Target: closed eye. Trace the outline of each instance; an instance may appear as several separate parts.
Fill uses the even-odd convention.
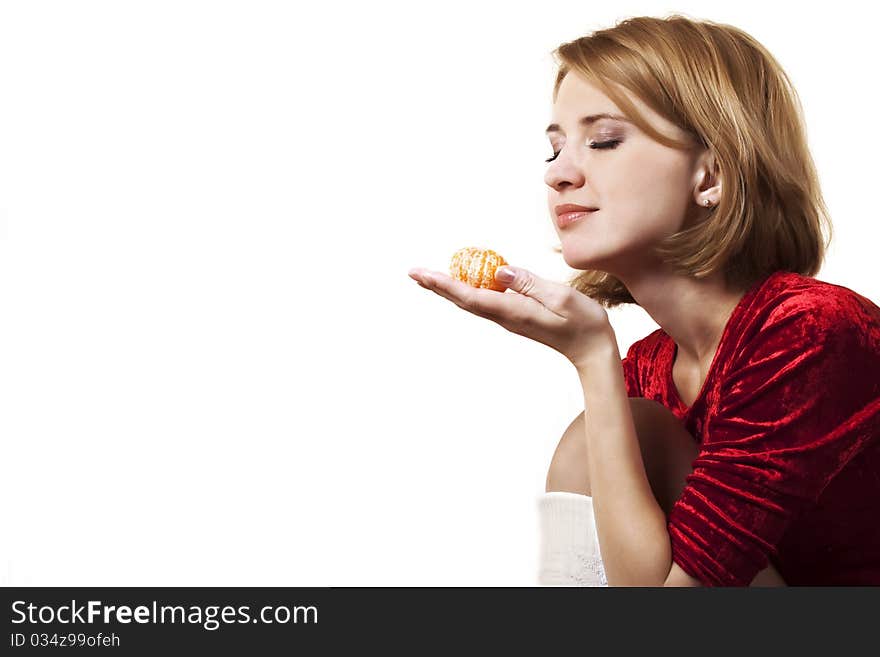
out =
[[[590,144],[590,148],[595,149],[611,149],[615,148],[620,144],[622,140],[617,139],[603,142],[593,143]],[[559,153],[558,151],[554,152],[552,157],[544,161],[549,163],[555,160],[558,157]]]

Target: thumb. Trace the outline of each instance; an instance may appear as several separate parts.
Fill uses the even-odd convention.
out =
[[[580,303],[579,295],[571,286],[558,283],[540,277],[526,269],[504,265],[496,270],[495,279],[507,287],[538,302],[541,306],[558,317],[568,318]],[[591,305],[596,303],[590,300]]]
[[[548,291],[546,288],[545,281],[531,272],[521,268],[504,265],[496,270],[495,275],[495,279],[511,289],[524,295],[532,297],[539,301],[543,301]]]

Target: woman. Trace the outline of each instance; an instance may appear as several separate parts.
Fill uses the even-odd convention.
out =
[[[577,368],[586,407],[564,433],[548,473],[547,490],[540,503],[542,535],[540,583],[643,586],[880,584],[880,385],[880,308],[854,291],[813,278],[825,257],[821,225],[830,225],[807,142],[796,92],[772,55],[750,36],[735,27],[673,15],[667,18],[637,17],[562,45],[554,52],[559,64],[548,136],[553,150],[545,177],[549,204],[566,264],[582,272],[566,285],[547,281],[520,267],[500,268],[495,277],[512,293],[473,288],[440,273],[416,269],[409,274],[422,285],[475,314],[560,351]],[[631,346],[622,361],[606,309],[624,303],[638,303],[662,327]]]

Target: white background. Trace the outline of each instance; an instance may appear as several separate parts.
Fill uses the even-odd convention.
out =
[[[452,2],[437,3],[151,2],[5,2],[0,5],[0,490],[0,583],[7,585],[405,585],[534,585],[538,545],[536,505],[557,440],[584,403],[574,369],[559,353],[467,313],[407,277],[413,265],[444,271],[454,249],[485,245],[543,277],[561,281],[571,273],[554,246],[543,178],[554,66],[550,53],[558,44],[633,15],[680,13],[740,26],[764,43],[791,75],[805,108],[809,140],[836,228],[826,265],[817,276],[880,301],[877,269],[875,32],[861,4],[732,3]],[[611,310],[621,352],[658,326],[638,307]]]

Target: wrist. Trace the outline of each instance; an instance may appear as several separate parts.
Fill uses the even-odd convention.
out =
[[[589,342],[584,345],[584,349],[574,358],[570,359],[580,376],[585,374],[599,366],[610,361],[620,362],[619,350],[613,329],[609,325],[608,330],[594,336]]]
[[[617,346],[617,339],[610,327],[608,331],[594,337],[589,343],[584,345],[583,351],[575,358],[570,359],[572,363],[579,374],[585,374],[599,366],[610,361],[620,361],[620,351]]]

